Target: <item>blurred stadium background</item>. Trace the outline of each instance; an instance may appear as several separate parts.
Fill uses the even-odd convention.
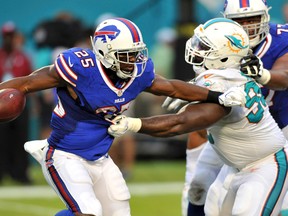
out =
[[[25,38],[25,51],[30,54],[32,61],[37,54],[35,41],[33,37],[33,32],[36,26],[43,21],[51,19],[60,12],[64,11],[69,12],[82,21],[86,25],[94,29],[98,18],[104,14],[112,14],[130,19],[139,26],[148,47],[151,50],[157,42],[156,34],[159,29],[167,27],[175,29],[178,35],[175,46],[175,60],[173,77],[188,80],[192,75],[187,72],[191,69],[184,61],[184,44],[187,38],[191,36],[193,28],[197,23],[204,22],[208,19],[221,16],[224,0],[137,0],[108,0],[104,1],[88,0],[57,0],[44,1],[28,0],[24,1],[16,0],[2,2],[0,9],[0,28],[6,21],[13,21]],[[131,205],[133,216],[157,216],[162,215],[171,216],[180,215],[180,201],[185,171],[185,157],[186,135],[168,139],[137,135],[136,162],[133,168],[133,177],[127,181],[132,194]],[[31,157],[31,174],[34,184],[30,186],[20,186],[7,177],[0,185],[0,215],[11,216],[48,216],[52,215],[64,206],[47,185],[37,164]],[[284,0],[267,0],[268,5],[272,6],[270,13],[272,22],[284,23],[285,19],[282,11],[283,5],[288,2]],[[137,116],[149,115],[148,108],[153,105],[143,103],[135,107],[135,112]],[[37,119],[31,119],[30,139],[37,139],[39,135]],[[158,107],[162,103],[157,103]]]

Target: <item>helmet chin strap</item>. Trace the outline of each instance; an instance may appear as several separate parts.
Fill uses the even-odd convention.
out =
[[[206,70],[205,66],[199,66],[193,65],[193,69],[196,74],[199,74],[206,71],[207,69]]]
[[[124,79],[130,78],[133,77],[129,74],[126,74],[122,71],[121,70],[119,65],[115,65],[115,64],[111,66],[110,69],[116,72],[116,74],[119,78]]]
[[[131,73],[127,74],[120,70],[120,68],[117,68],[116,73],[116,74],[119,78],[124,79],[131,78],[132,76],[132,74]]]
[[[263,39],[265,39],[264,37],[261,41],[260,36],[261,35],[257,35],[255,38],[251,39],[250,40],[250,48],[252,49],[256,47],[257,45],[261,43]]]
[[[116,74],[117,76],[122,79],[126,79],[131,77],[132,76],[127,75],[122,72],[118,70],[117,69]]]

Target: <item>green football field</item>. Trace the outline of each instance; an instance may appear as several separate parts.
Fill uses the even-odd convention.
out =
[[[134,169],[133,176],[128,182],[128,186],[132,197],[130,203],[132,216],[158,216],[162,215],[169,216],[174,216],[181,215],[181,195],[185,171],[185,160],[175,161],[137,161]],[[64,204],[60,200],[51,189],[47,185],[38,166],[36,165],[31,169],[31,173],[35,182],[34,186],[27,186],[25,187],[16,185],[8,179],[0,187],[0,216],[52,216],[58,211],[65,208]]]

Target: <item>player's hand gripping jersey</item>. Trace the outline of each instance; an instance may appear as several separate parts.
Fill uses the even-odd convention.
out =
[[[227,165],[240,169],[254,162],[278,151],[285,145],[286,141],[283,134],[270,114],[268,107],[261,93],[260,87],[248,77],[244,76],[237,69],[227,69],[225,70],[209,70],[200,74],[196,79],[197,84],[216,91],[224,91],[233,86],[242,85],[247,95],[246,97],[247,101],[244,107],[232,107],[231,113],[208,129],[209,135],[209,140],[215,150]]]
[[[129,107],[129,103],[134,99],[145,89],[151,86],[154,78],[154,67],[152,62],[149,58],[144,73],[139,77],[133,77],[127,82],[119,82],[114,85],[111,81],[108,76],[106,76],[100,63],[95,57],[95,55],[90,49],[73,48],[59,55],[55,62],[57,71],[62,78],[69,83],[74,91],[77,95],[77,100],[73,100],[66,88],[57,88],[57,92],[59,100],[52,117],[51,124],[53,131],[48,140],[50,146],[62,150],[76,154],[88,160],[95,160],[106,154],[113,141],[113,137],[107,133],[107,129],[110,125],[109,118],[122,113]],[[138,69],[136,66],[134,73],[138,74]]]

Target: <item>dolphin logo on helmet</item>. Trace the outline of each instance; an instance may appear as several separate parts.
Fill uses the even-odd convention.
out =
[[[240,37],[241,38],[239,38],[233,35],[225,35],[225,36],[230,42],[229,47],[230,47],[232,51],[238,52],[242,49],[246,49],[248,46],[249,45],[244,46],[244,40],[242,36],[240,35],[236,35]]]

